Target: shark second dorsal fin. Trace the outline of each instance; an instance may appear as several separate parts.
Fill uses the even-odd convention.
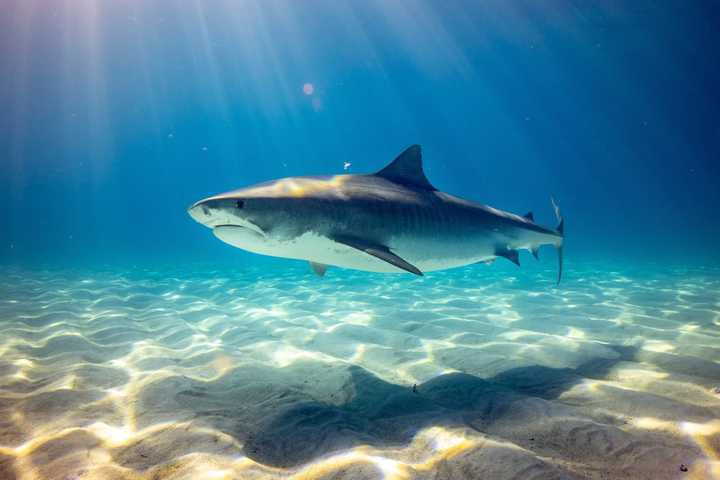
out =
[[[434,186],[428,181],[423,170],[421,149],[420,145],[412,145],[405,150],[388,165],[376,173],[375,175],[392,181],[399,184],[430,190],[436,190]]]

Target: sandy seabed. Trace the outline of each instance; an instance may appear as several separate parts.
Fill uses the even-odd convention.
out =
[[[287,271],[237,270],[46,270],[5,267],[0,282],[0,479],[396,479],[720,479],[720,268],[655,268],[614,269],[598,265],[570,266],[564,283],[556,289],[552,270],[523,270],[478,266],[416,278],[330,270],[325,278],[316,278],[293,263]]]

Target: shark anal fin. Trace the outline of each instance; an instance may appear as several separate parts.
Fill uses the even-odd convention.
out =
[[[309,263],[312,269],[315,274],[321,277],[325,275],[327,269],[327,265],[311,261]]]
[[[518,251],[513,249],[503,248],[498,248],[495,253],[495,255],[505,258],[511,261],[520,267],[519,256]]]
[[[359,239],[348,237],[339,236],[332,238],[337,242],[364,252],[388,263],[396,267],[419,276],[423,276],[423,273],[416,267],[395,254],[391,252],[389,248],[383,245],[376,244]]]

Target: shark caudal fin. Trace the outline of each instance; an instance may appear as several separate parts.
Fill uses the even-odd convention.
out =
[[[558,273],[557,284],[559,284],[561,280],[562,276],[563,264],[563,254],[564,232],[564,220],[561,214],[558,206],[553,197],[551,197],[551,201],[558,224],[556,228],[557,233],[562,237],[560,242],[557,246],[558,260]]]

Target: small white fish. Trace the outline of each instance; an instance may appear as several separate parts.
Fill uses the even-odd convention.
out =
[[[344,170],[348,170],[351,165],[353,165],[349,162],[344,162],[343,168]]]

